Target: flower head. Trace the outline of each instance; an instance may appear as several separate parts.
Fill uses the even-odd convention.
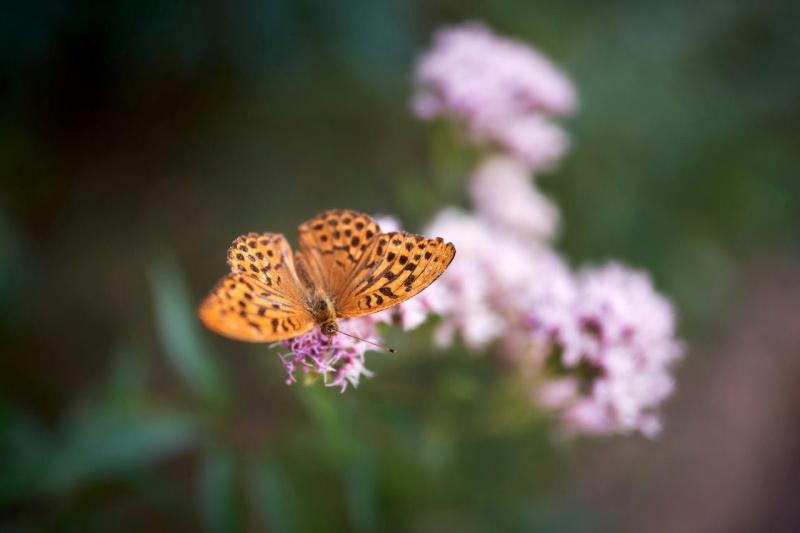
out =
[[[421,119],[450,118],[465,126],[469,138],[476,144],[493,146],[518,158],[534,171],[551,169],[568,148],[567,134],[546,118],[571,112],[576,104],[575,91],[569,79],[540,52],[524,43],[495,35],[483,24],[472,22],[437,31],[433,47],[420,58],[417,67],[417,91],[411,106]]]
[[[498,36],[482,23],[469,22],[458,26],[448,27],[437,32],[432,49],[421,56],[417,66],[418,92],[412,106],[420,118],[429,119],[444,116],[454,116],[474,126],[483,126],[533,112],[560,115],[572,111],[576,104],[575,92],[569,79],[541,53],[523,42]]]
[[[649,277],[643,272],[632,270],[617,263],[612,263],[599,268],[586,269],[579,273],[574,301],[558,315],[547,309],[534,308],[529,316],[529,326],[537,339],[551,343],[554,349],[551,356],[550,369],[556,369],[555,376],[548,376],[545,368],[545,381],[537,397],[542,406],[560,411],[569,430],[600,434],[637,431],[651,437],[661,429],[656,409],[671,393],[674,387],[670,366],[683,355],[682,345],[675,338],[675,319],[673,309],[667,300],[656,292]]]
[[[549,248],[534,241],[523,239],[506,229],[491,223],[479,217],[452,209],[442,212],[427,230],[452,240],[459,248],[459,257],[451,265],[439,281],[442,297],[443,317],[437,337],[440,344],[448,344],[456,332],[461,334],[468,346],[479,349],[507,334],[524,327],[523,321],[524,313],[534,305],[547,306],[571,297],[572,290],[570,273],[560,257]]]
[[[564,130],[540,114],[529,114],[518,118],[492,124],[475,134],[476,138],[495,145],[502,152],[515,157],[529,169],[539,171],[544,171],[553,169],[568,150],[570,145],[569,137]]]
[[[344,335],[336,335],[329,337],[322,334],[318,327],[307,333],[280,343],[291,351],[280,355],[287,374],[287,384],[296,383],[298,372],[314,377],[322,377],[326,386],[338,386],[343,393],[349,385],[358,386],[361,376],[371,377],[372,373],[365,368],[365,353],[372,347],[368,344]],[[367,318],[342,320],[339,325],[342,330],[372,342],[381,342],[376,332],[374,320]]]
[[[512,234],[544,241],[553,237],[557,230],[559,219],[559,212],[550,200],[540,193],[533,183],[525,166],[517,159],[501,156],[486,158],[471,177],[470,190],[472,201],[478,213],[501,228],[508,229]]]

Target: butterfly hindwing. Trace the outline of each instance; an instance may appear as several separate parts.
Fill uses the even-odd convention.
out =
[[[257,342],[278,340],[292,337],[308,331],[314,324],[313,317],[307,309],[308,296],[299,281],[294,266],[291,248],[283,235],[274,233],[248,233],[235,239],[228,250],[228,262],[232,273],[220,281],[199,308],[199,315],[204,324],[215,332],[234,339]]]
[[[301,224],[298,228],[298,238],[303,265],[314,284],[321,285],[326,294],[334,296],[342,291],[374,239],[381,232],[378,225],[369,215],[349,210],[329,210]]]
[[[396,305],[414,296],[426,288],[444,272],[455,255],[455,249],[452,243],[445,243],[441,238],[431,239],[404,232],[393,232],[378,235],[357,267],[343,291],[335,296],[337,315],[343,317],[356,317],[376,312]]]
[[[258,342],[276,341],[297,336],[310,330],[315,324],[313,317],[299,302],[290,301],[255,278],[241,273],[233,273],[223,278],[205,299],[198,310],[199,319],[210,329],[224,336],[241,341]]]

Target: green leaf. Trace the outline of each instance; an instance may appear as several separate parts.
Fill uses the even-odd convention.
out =
[[[290,533],[299,530],[296,523],[297,509],[292,488],[283,469],[278,462],[268,457],[257,459],[252,461],[248,470],[250,474],[248,482],[253,500],[254,505],[265,528],[271,531]]]
[[[37,482],[41,477],[45,461],[50,452],[49,434],[35,418],[27,414],[5,406],[0,409],[0,503],[6,503],[25,499],[31,497],[37,489]]]
[[[56,446],[42,474],[41,489],[46,492],[63,492],[81,485],[144,467],[189,445],[195,437],[195,424],[191,418],[177,414],[139,411],[135,412],[94,408],[79,412],[70,419],[56,442]]]
[[[218,532],[231,532],[241,530],[240,514],[237,503],[236,470],[236,458],[232,451],[218,444],[212,443],[206,447],[202,467],[200,494],[201,513],[209,531]]]
[[[315,446],[325,450],[325,455],[321,458],[334,464],[338,463],[351,457],[357,445],[357,436],[352,423],[353,399],[330,388],[314,386],[296,389],[298,396],[315,423],[309,426]]]
[[[185,286],[184,278],[174,259],[169,256],[163,256],[149,266],[149,278],[154,301],[157,325],[160,341],[170,361],[187,384],[197,395],[212,404],[220,406],[226,404],[228,396],[223,383],[218,366],[201,337],[199,324]]]
[[[378,512],[376,494],[376,485],[373,458],[367,445],[363,445],[357,454],[353,457],[346,474],[347,497],[350,514],[354,528],[360,531],[370,531],[375,530],[378,524]]]
[[[133,406],[147,402],[148,393],[147,386],[148,366],[146,358],[133,346],[126,344],[122,344],[114,350],[111,371],[106,385],[104,394],[108,402],[120,407]]]

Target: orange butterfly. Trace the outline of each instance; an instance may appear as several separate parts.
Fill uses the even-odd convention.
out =
[[[363,316],[397,305],[424,290],[444,272],[455,255],[455,247],[439,238],[431,239],[403,232],[382,233],[377,223],[368,215],[348,210],[330,210],[302,223],[298,228],[299,251],[293,254],[285,236],[275,233],[251,233],[238,237],[228,250],[228,260],[232,273],[221,279],[198,309],[199,319],[212,331],[234,339],[252,342],[277,341],[301,335],[318,325],[325,336],[333,336],[339,331],[336,319]]]

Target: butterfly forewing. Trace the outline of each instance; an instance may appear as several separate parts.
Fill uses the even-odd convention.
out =
[[[335,298],[338,315],[342,317],[353,317],[365,315],[391,307],[412,297],[426,288],[444,272],[455,255],[455,249],[452,243],[445,243],[441,238],[431,239],[403,232],[393,232],[378,235],[371,244],[364,257],[357,266],[346,287]]]
[[[337,294],[342,293],[371,244],[380,231],[378,224],[368,215],[349,210],[332,210],[321,214],[301,224],[298,228],[298,239],[300,247],[299,259],[315,285],[320,285],[326,294],[335,299]]]
[[[307,308],[308,296],[296,273],[290,247],[283,235],[270,233],[251,233],[238,237],[228,250],[228,262],[233,273],[222,279],[199,308],[199,315],[204,324],[215,332],[235,339],[255,342],[285,339],[304,333],[313,327],[315,321]]]
[[[304,291],[298,280],[292,256],[292,252],[288,242],[282,234],[270,233],[248,233],[237,238],[231,245],[228,251],[228,263],[233,273],[241,273],[259,280],[274,291],[288,298],[302,301],[305,296]]]

